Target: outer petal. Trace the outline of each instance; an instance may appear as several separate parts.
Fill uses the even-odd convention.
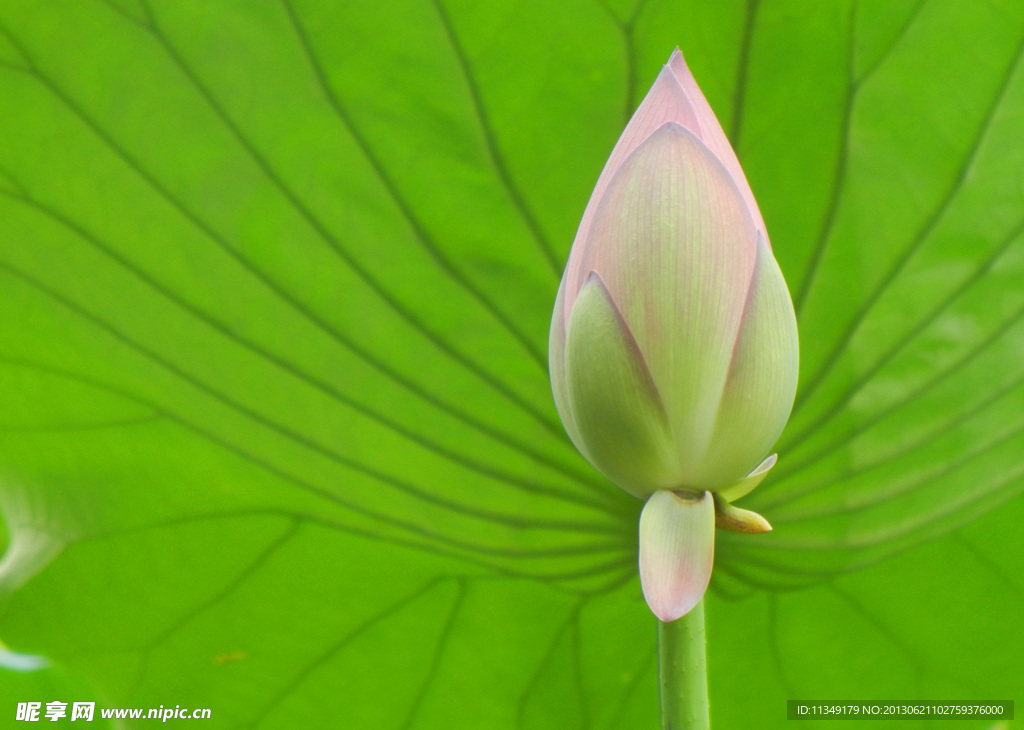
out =
[[[664,622],[672,621],[688,613],[700,600],[708,586],[712,569],[714,550],[715,511],[712,495],[706,491],[698,497],[689,497],[669,491],[658,491],[646,502],[640,521],[639,569],[644,596],[651,610]]]
[[[602,200],[585,246],[573,253],[582,267],[600,273],[642,351],[666,409],[684,473],[680,488],[704,488],[696,471],[707,450],[741,322],[756,258],[756,232],[738,191],[726,171],[701,141],[677,124],[666,124],[653,133],[621,167]],[[744,475],[754,464],[749,464],[733,481]]]
[[[747,475],[776,441],[788,419],[797,387],[799,352],[796,320],[790,297],[778,265],[763,238],[759,238],[756,274],[752,283],[746,312],[719,410],[713,438],[700,472],[700,483],[711,489],[732,484]]]
[[[664,409],[643,357],[600,277],[592,273],[577,299],[569,321],[566,343],[565,368],[566,393],[572,424],[579,438],[578,447],[593,465],[620,487],[642,499],[655,490],[678,484],[679,472]]]
[[[582,441],[576,428],[569,404],[568,388],[565,373],[566,321],[562,314],[562,304],[564,295],[565,279],[563,278],[557,293],[549,336],[549,374],[555,403],[561,422],[577,449],[586,454],[583,450]]]

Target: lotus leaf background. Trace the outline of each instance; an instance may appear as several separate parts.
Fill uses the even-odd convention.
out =
[[[721,534],[707,613],[713,726],[721,729],[785,726],[786,699],[1024,700],[1024,548],[1024,5],[1018,0],[377,0],[4,0],[0,5],[0,494],[5,552],[0,568],[0,638],[10,650],[49,659],[36,671],[0,670],[0,726],[13,726],[17,701],[95,700],[100,707],[211,707],[210,728],[657,728],[656,621],[643,604],[635,571],[637,502],[603,480],[575,453],[556,418],[546,374],[546,336],[559,274],[591,188],[620,131],[671,50],[678,44],[739,152],[800,314],[801,386],[775,473],[743,504],[762,511],[777,529],[760,537]]]

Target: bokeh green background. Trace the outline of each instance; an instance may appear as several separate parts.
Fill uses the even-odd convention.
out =
[[[546,334],[559,274],[590,190],[623,125],[675,45],[680,46],[743,162],[799,312],[802,357],[797,409],[779,444],[780,466],[745,505],[763,511],[777,529],[764,537],[721,535],[707,610],[713,726],[723,729],[785,726],[786,699],[1019,700],[1024,682],[1022,523],[1024,519],[1024,5],[1018,0],[346,0],[3,0],[0,4],[0,494],[6,550],[0,569],[0,641],[15,651],[48,657],[49,669],[0,672],[0,726],[12,725],[17,701],[94,700],[102,707],[209,706],[218,728],[656,728],[656,628],[634,576],[637,503],[601,479],[571,448],[555,416],[546,375]]]

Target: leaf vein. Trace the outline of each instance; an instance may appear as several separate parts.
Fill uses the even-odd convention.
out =
[[[308,35],[295,14],[290,0],[281,0],[314,74],[331,108],[357,145],[415,234],[416,238],[437,264],[439,268],[479,303],[522,347],[536,365],[547,372],[547,360],[544,354],[489,297],[467,278],[442,251],[400,192],[397,185],[356,126],[327,79],[326,72],[314,52]],[[284,182],[221,107],[211,93],[200,81],[166,37],[157,29],[155,34],[177,65],[275,184],[292,204],[342,257],[346,263],[374,288],[383,291],[383,287],[348,253]],[[403,308],[410,321],[416,318]]]
[[[0,355],[0,361],[73,380],[130,400],[161,414],[168,422],[173,423],[283,481],[322,498],[358,515],[411,534],[424,540],[433,541],[470,553],[515,559],[548,557],[553,555],[591,553],[598,546],[533,549],[512,549],[464,541],[349,501],[279,467],[225,440],[218,435],[140,396],[84,375],[22,358],[13,358]],[[252,509],[181,518],[166,522],[163,526],[182,524],[201,519],[213,519],[252,515],[285,515],[357,536],[461,560],[509,577],[525,577],[547,583],[598,574],[622,567],[624,558],[618,558],[594,569],[578,570],[549,575],[510,571],[500,565],[424,543],[382,535],[367,529],[345,525],[317,516],[270,509]],[[156,528],[162,525],[145,525],[138,528],[107,532],[87,538],[78,538],[72,542],[102,539],[120,534]],[[601,544],[613,553],[620,542]],[[626,561],[632,557],[632,551],[622,547]],[[627,537],[623,532],[618,539]]]
[[[562,267],[550,241],[544,233],[538,221],[531,210],[522,191],[514,180],[504,154],[499,146],[496,134],[484,103],[481,89],[474,75],[468,58],[448,13],[440,0],[431,0],[451,45],[467,87],[487,150],[493,166],[514,207],[523,221],[555,276],[561,278]]]
[[[412,727],[429,692],[432,686],[444,655],[451,640],[456,619],[462,607],[465,598],[466,590],[465,581],[461,579],[455,579],[457,592],[441,631],[437,644],[433,653],[427,670],[414,698],[405,720],[401,726],[402,730],[407,730]]]
[[[142,167],[129,153],[108,134],[76,103],[48,77],[33,65],[29,72],[73,113],[119,157],[176,210],[227,254],[289,305],[303,315],[319,329],[374,368],[433,405],[486,434],[521,451],[529,457],[566,475],[600,493],[606,493],[605,485],[538,452],[521,441],[500,432],[431,394],[375,357],[367,350],[332,327],[308,307],[302,304],[234,248]],[[564,438],[564,433],[560,425],[531,405],[505,383],[484,370],[426,329],[411,322],[413,328],[439,349],[532,417],[539,424],[554,435]],[[382,294],[380,290],[373,289],[393,310],[397,303]],[[6,32],[0,25],[0,31]]]
[[[960,169],[943,198],[907,247],[903,250],[872,292],[861,305],[837,342],[797,399],[793,412],[798,410],[818,388],[837,364],[852,339],[873,308],[901,273],[914,255],[930,237],[969,178],[983,143],[1009,88],[1010,82],[1024,55],[1024,37],[1023,35],[1017,49],[1005,72],[998,89],[980,125],[974,140],[963,159]],[[798,440],[814,429],[813,424],[810,429],[806,429],[792,439]]]
[[[614,515],[606,500],[598,500],[520,477],[458,453],[408,428],[367,405],[352,398],[327,381],[303,370],[287,359],[268,350],[236,332],[212,315],[187,301],[73,220],[45,204],[26,196],[20,201],[54,220],[72,232],[158,294],[229,340],[325,395],[423,448],[466,468],[527,492],[550,496],[598,509]],[[0,195],[10,196],[0,190]]]

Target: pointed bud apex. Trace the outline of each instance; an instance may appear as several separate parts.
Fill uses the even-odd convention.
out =
[[[676,620],[690,611],[701,599],[709,584],[713,561],[715,518],[714,502],[711,493],[692,494],[663,490],[655,492],[648,500],[640,517],[640,539],[639,562],[641,585],[648,605],[658,618],[666,622]]]
[[[772,530],[770,523],[761,515],[752,511],[733,506],[716,494],[714,501],[715,505],[715,524],[717,528],[729,531],[748,534],[756,534],[768,532]]]

